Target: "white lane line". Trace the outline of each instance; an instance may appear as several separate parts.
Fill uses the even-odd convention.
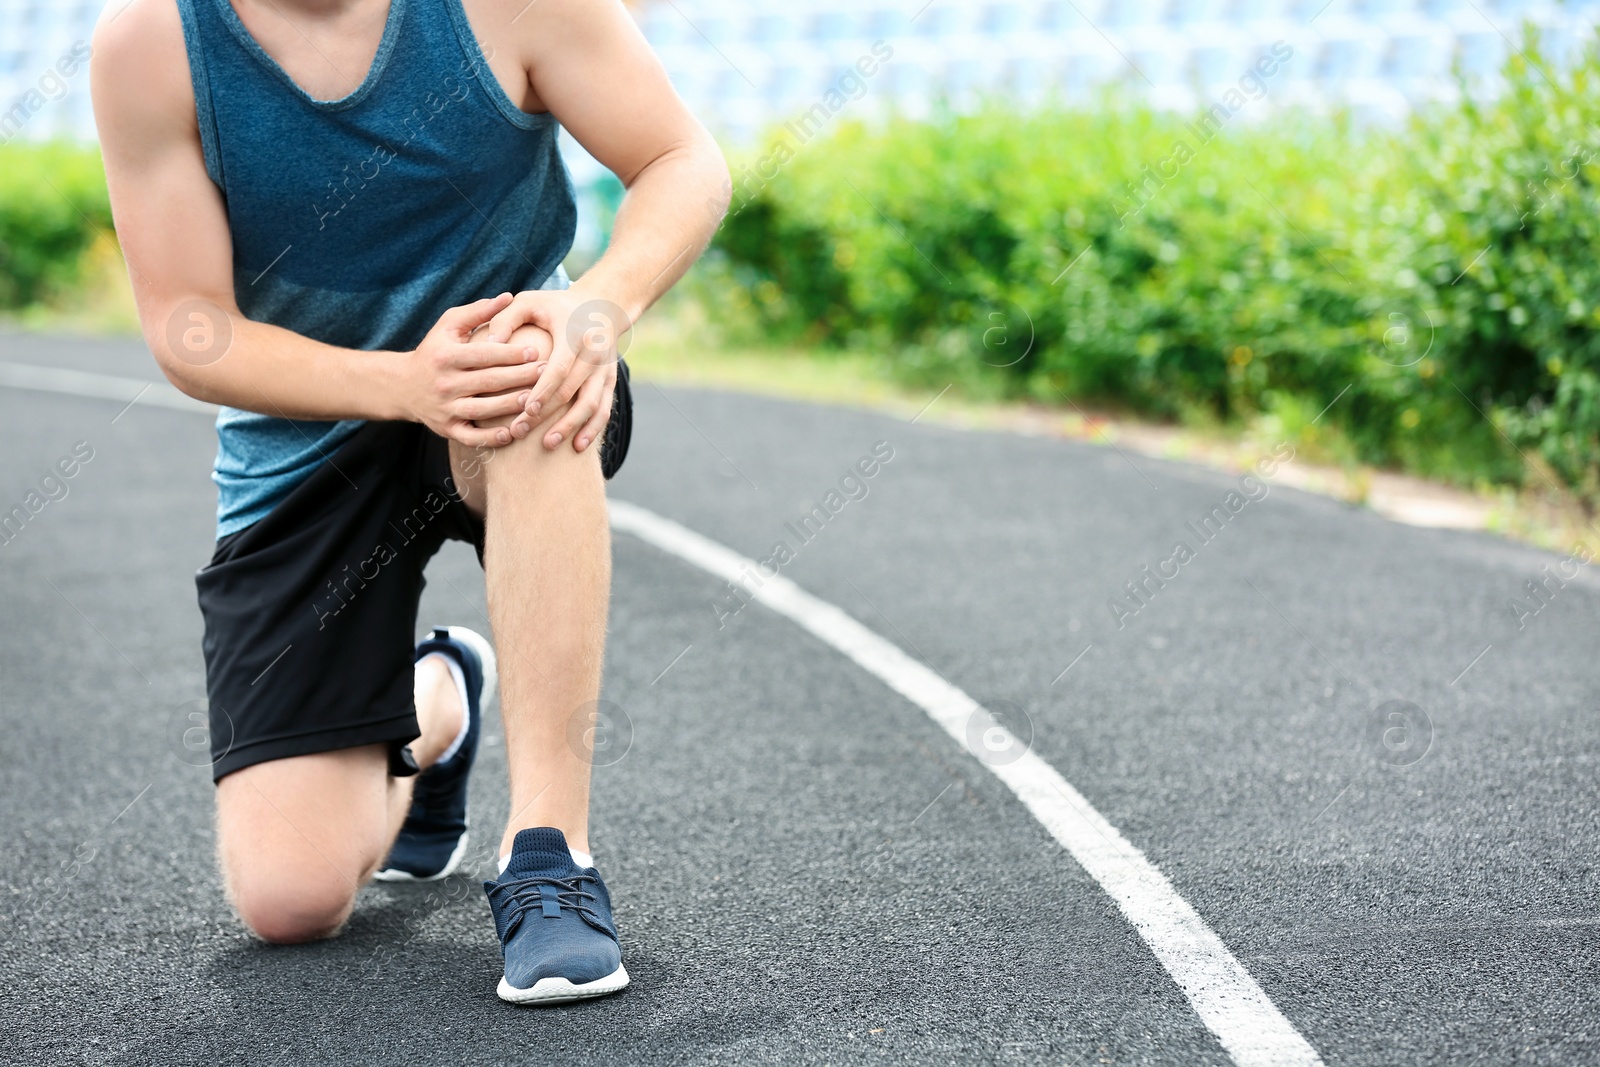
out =
[[[215,406],[189,397],[167,383],[156,383],[141,379],[0,361],[0,387],[6,387],[118,401],[126,404],[214,414],[218,411]]]
[[[1165,876],[1050,765],[1030,750],[1012,763],[986,766],[1011,789],[1041,824],[1110,895],[1184,993],[1195,1011],[1239,1067],[1319,1067],[1323,1062],[1197,912],[1177,892]],[[1015,752],[1021,747],[989,712],[957,687],[833,605],[816,598],[782,575],[765,576],[756,562],[644,508],[612,498],[609,503],[612,526],[728,582],[743,586],[752,598],[784,616],[846,656],[918,706],[964,748],[972,725],[980,737],[998,729],[1007,742],[996,749]]]
[[[1109,894],[1180,987],[1198,1015],[1240,1067],[1321,1067],[1322,1061],[1217,936],[1160,872],[1043,759],[1027,750],[1013,764],[987,766]],[[756,562],[646,509],[615,499],[609,501],[612,525],[726,581],[740,584],[754,598],[841,652],[921,708],[965,749],[969,724],[979,736],[1002,739],[996,750],[1013,751],[1022,747],[990,713],[969,696],[836,607],[807,593],[784,576],[763,576]],[[125,401],[134,398],[142,405],[209,413],[217,410],[168,386],[137,379],[0,362],[0,386]]]

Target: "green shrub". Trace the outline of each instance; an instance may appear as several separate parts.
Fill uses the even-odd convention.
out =
[[[81,280],[84,255],[100,234],[111,232],[112,222],[98,150],[64,143],[29,144],[14,142],[0,146],[0,308],[15,309],[38,303],[75,285]]]
[[[1431,235],[1424,259],[1443,295],[1443,312],[1453,340],[1457,385],[1519,447],[1535,451],[1564,479],[1593,499],[1600,491],[1600,189],[1600,53],[1591,48],[1586,62],[1563,74],[1544,64],[1535,43],[1508,64],[1509,91],[1491,106],[1471,106],[1415,130],[1425,168],[1422,180],[1433,214],[1444,223]]]
[[[830,137],[803,146],[772,173],[781,130],[761,153],[766,167],[735,168],[735,208],[717,237],[724,271],[743,285],[761,325],[772,338],[884,349],[908,379],[1052,401],[1078,396],[1150,414],[1231,420],[1271,415],[1284,427],[1335,431],[1361,460],[1463,481],[1515,482],[1527,469],[1517,449],[1536,449],[1568,483],[1595,496],[1600,451],[1600,220],[1594,178],[1600,174],[1600,58],[1563,74],[1516,60],[1506,70],[1512,88],[1495,103],[1420,114],[1403,129],[1357,129],[1340,117],[1281,114],[1254,124],[1238,118],[1207,140],[1187,118],[1126,105],[1020,114],[998,107],[921,122],[841,123]]]

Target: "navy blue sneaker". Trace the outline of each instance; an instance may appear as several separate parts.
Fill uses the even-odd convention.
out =
[[[466,851],[468,835],[467,806],[469,776],[479,744],[483,711],[494,692],[497,680],[495,654],[486,638],[465,627],[439,627],[416,648],[415,661],[435,652],[449,656],[460,666],[466,685],[468,725],[458,749],[417,776],[409,813],[383,866],[373,877],[388,881],[431,881],[443,878],[456,871]]]
[[[505,971],[496,991],[502,1000],[518,1005],[561,1002],[613,993],[629,985],[606,887],[595,868],[580,868],[572,858],[562,832],[552,827],[519,830],[507,868],[496,880],[484,883],[502,945]]]

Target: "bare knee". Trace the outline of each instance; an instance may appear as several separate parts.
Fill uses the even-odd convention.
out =
[[[298,943],[334,936],[348,917],[360,885],[384,854],[393,835],[390,791],[384,745],[370,745],[265,762],[232,773],[219,780],[217,794],[218,855],[228,896],[241,920],[261,939],[275,943]]]
[[[238,916],[254,935],[272,944],[297,944],[333,937],[338,933],[353,909],[354,889],[333,877],[331,870],[328,877],[286,877],[282,874],[261,872],[229,878],[229,897]]]
[[[485,513],[488,495],[504,486],[520,493],[532,482],[548,484],[554,492],[564,492],[563,484],[591,482],[598,486],[603,485],[597,447],[578,453],[566,441],[552,449],[543,444],[543,436],[570,412],[573,403],[569,401],[540,416],[526,436],[503,446],[469,448],[457,442],[451,442],[450,450],[456,494],[480,517]],[[509,426],[518,417],[513,415],[478,422],[482,428]]]

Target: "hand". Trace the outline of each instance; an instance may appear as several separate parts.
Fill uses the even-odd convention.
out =
[[[520,326],[535,325],[551,338],[550,356],[524,405],[525,414],[514,421],[511,432],[520,438],[537,425],[541,412],[553,413],[570,401],[570,409],[541,436],[544,448],[553,450],[569,439],[579,453],[600,438],[610,417],[617,374],[618,338],[630,325],[617,305],[571,290],[526,290],[494,314],[482,335],[492,343],[505,343]]]
[[[514,438],[508,427],[480,428],[473,423],[523,412],[544,369],[549,346],[534,335],[531,344],[508,344],[488,336],[473,338],[473,332],[510,306],[513,296],[508,293],[447,310],[413,353],[407,353],[402,386],[402,405],[409,419],[422,423],[439,435],[471,447],[508,445]]]

